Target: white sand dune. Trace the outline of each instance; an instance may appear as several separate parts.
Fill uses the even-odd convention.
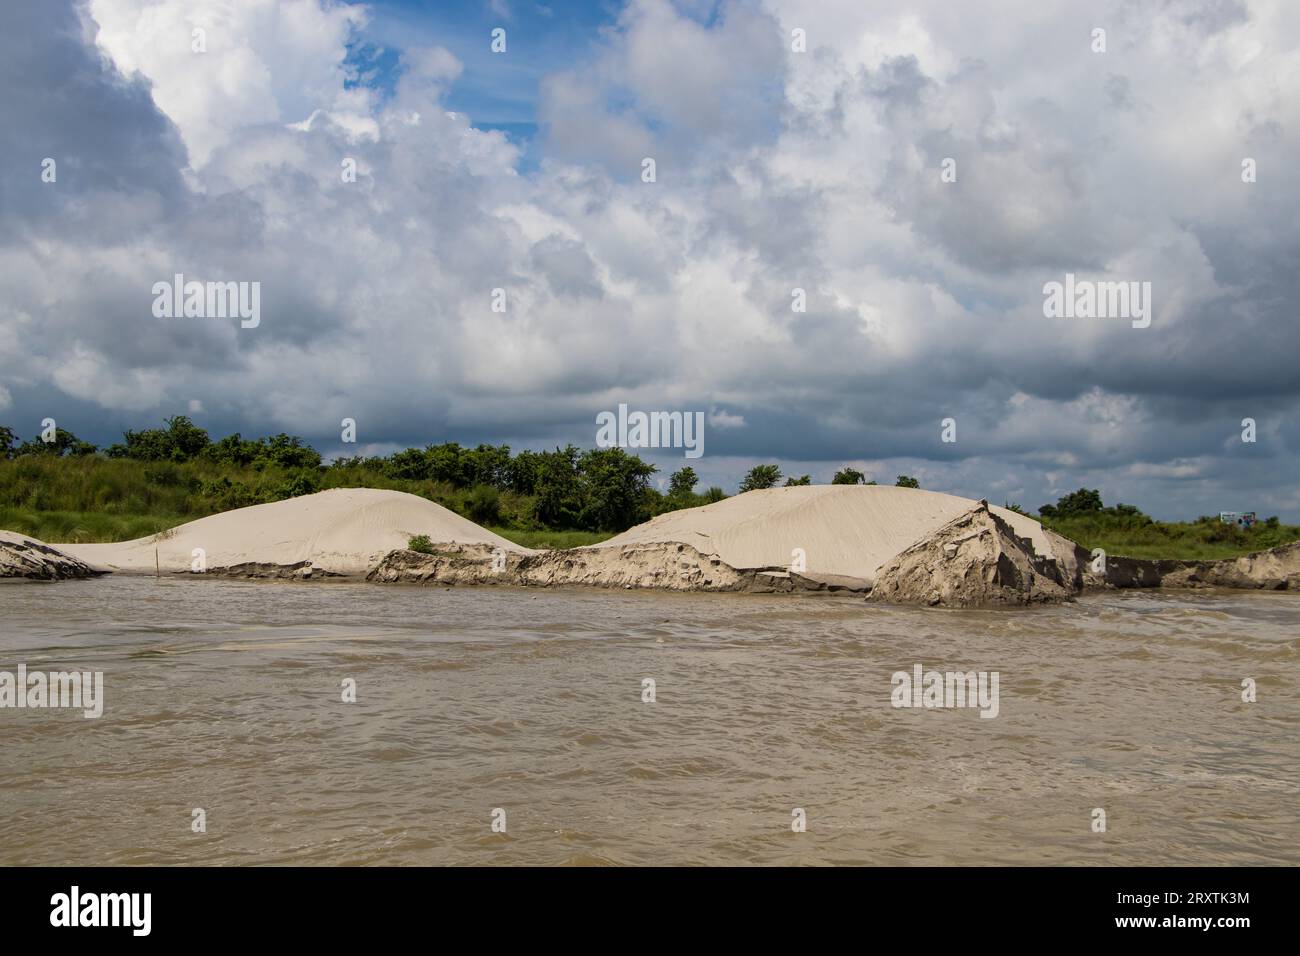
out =
[[[309,560],[314,568],[338,574],[365,574],[392,550],[406,547],[411,536],[425,534],[434,543],[484,544],[517,553],[533,553],[424,498],[399,491],[368,489],[333,489],[310,495],[235,510],[185,523],[165,533],[122,543],[56,545],[61,551],[106,570],[154,572],[156,549],[158,566],[165,572],[190,570],[194,548],[203,548],[207,567],[212,569],[250,563],[290,566]]]
[[[850,577],[871,583],[879,566],[978,504],[975,500],[934,492],[889,486],[819,485],[750,491],[707,506],[664,514],[593,547],[615,547],[632,544],[685,543],[704,554],[715,554],[734,568],[789,567],[795,549],[803,549],[808,576]],[[1052,557],[1070,543],[1046,530],[1035,520],[995,506],[991,510],[1010,524],[1019,536],[1030,538],[1039,554]]]

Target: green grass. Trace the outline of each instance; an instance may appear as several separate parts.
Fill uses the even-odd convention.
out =
[[[595,544],[614,536],[615,532],[592,532],[576,530],[561,531],[549,530],[526,530],[498,527],[492,527],[488,529],[522,547],[534,549],[565,549]]]
[[[84,457],[25,456],[0,462],[0,529],[12,530],[50,542],[78,543],[123,541],[143,537],[198,518],[261,502],[281,500],[297,473],[273,465],[260,468],[223,465],[207,461],[172,463]],[[488,493],[434,481],[394,479],[373,468],[350,466],[309,471],[318,488],[355,487],[386,489],[416,494],[488,527],[509,540],[529,548],[568,548],[599,542],[616,533],[545,529],[534,519],[534,498],[506,491]]]
[[[504,492],[487,495],[441,482],[393,479],[374,468],[361,467],[291,470],[272,465],[263,467],[224,465],[208,461],[146,462],[90,456],[79,458],[36,455],[0,461],[0,527],[56,542],[84,542],[129,540],[202,517],[258,503],[280,500],[295,493],[341,487],[359,487],[394,490],[418,495],[480,523],[500,524],[527,531],[537,531],[533,497]],[[293,485],[305,475],[313,486],[305,489]],[[489,512],[483,513],[485,497]]]
[[[1300,526],[1278,524],[1271,526],[1259,522],[1248,531],[1218,522],[1183,522],[1171,523],[1103,516],[1077,516],[1066,518],[1041,519],[1045,526],[1073,540],[1089,550],[1101,548],[1109,555],[1154,559],[1213,560],[1238,557],[1253,552],[1265,550],[1300,539]]]
[[[17,532],[51,543],[87,543],[124,541],[152,535],[190,519],[182,516],[146,515],[126,515],[95,512],[63,511],[44,511],[0,506],[0,528]]]

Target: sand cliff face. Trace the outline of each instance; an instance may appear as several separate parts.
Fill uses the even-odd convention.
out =
[[[1071,600],[1082,588],[1082,579],[1076,562],[1073,567],[1051,555],[1038,554],[1031,539],[1021,536],[982,500],[977,506],[910,547],[884,565],[877,574],[869,601],[952,607],[981,607],[1027,605]]]
[[[62,580],[89,577],[101,572],[74,557],[35,539],[12,532],[0,531],[0,578],[23,578],[37,580]]]
[[[480,545],[437,544],[430,555],[403,549],[389,554],[366,578],[372,582],[455,585],[576,586],[634,589],[645,588],[685,591],[714,591],[762,593],[805,591],[853,591],[853,584],[813,579],[778,568],[741,570],[731,567],[716,556],[705,555],[686,545],[663,543],[607,548],[582,548],[526,554],[508,554]]]
[[[1261,590],[1300,590],[1300,541],[1233,559],[1211,560],[1156,560],[1107,555],[1104,573],[1095,572],[1090,564],[1085,567],[1085,584],[1095,588],[1199,588],[1218,587]]]

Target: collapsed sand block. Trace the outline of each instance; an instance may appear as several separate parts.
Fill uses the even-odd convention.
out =
[[[316,566],[310,561],[302,561],[290,564],[279,564],[263,562],[247,562],[226,566],[211,567],[202,572],[191,570],[169,572],[174,575],[187,575],[243,579],[306,580],[320,580],[328,578],[344,578],[349,576]]]
[[[12,532],[0,531],[0,578],[19,578],[37,580],[65,580],[91,577],[103,572],[80,560],[36,539]]]
[[[548,552],[521,560],[521,582],[533,586],[579,585],[599,587],[650,588],[684,591],[794,590],[794,582],[768,578],[757,583],[755,572],[742,572],[728,565],[715,555],[705,555],[684,544],[649,544],[599,549],[587,548]]]
[[[1247,588],[1271,590],[1300,590],[1300,541],[1233,559],[1226,559],[1212,562],[1209,567],[1197,568],[1196,575],[1212,586],[1236,588]]]
[[[432,543],[430,553],[398,548],[388,554],[365,576],[367,581],[381,583],[396,583],[466,585],[519,584],[519,566],[522,555],[481,544],[463,544],[455,542]]]
[[[435,544],[430,554],[404,550],[392,551],[366,578],[371,582],[452,585],[500,585],[534,587],[569,586],[634,589],[650,588],[683,591],[770,593],[852,590],[848,582],[816,579],[777,568],[735,569],[714,555],[705,555],[690,546],[678,543],[631,545],[615,548],[583,548],[528,554],[506,552],[486,545]]]
[[[878,571],[868,601],[952,607],[1020,606],[1072,600],[1083,585],[1078,561],[1037,554],[1031,539],[1020,536],[982,500],[978,505],[885,563]]]

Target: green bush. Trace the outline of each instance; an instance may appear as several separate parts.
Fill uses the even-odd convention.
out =
[[[293,475],[280,485],[276,495],[277,500],[281,500],[315,493],[321,489],[319,479],[311,472],[302,471]]]
[[[743,493],[754,490],[763,490],[775,487],[782,476],[781,471],[776,464],[755,465],[746,475],[739,485],[739,492]]]
[[[465,506],[468,516],[477,523],[484,524],[495,524],[500,520],[501,496],[497,488],[487,485],[476,485],[467,493]]]

